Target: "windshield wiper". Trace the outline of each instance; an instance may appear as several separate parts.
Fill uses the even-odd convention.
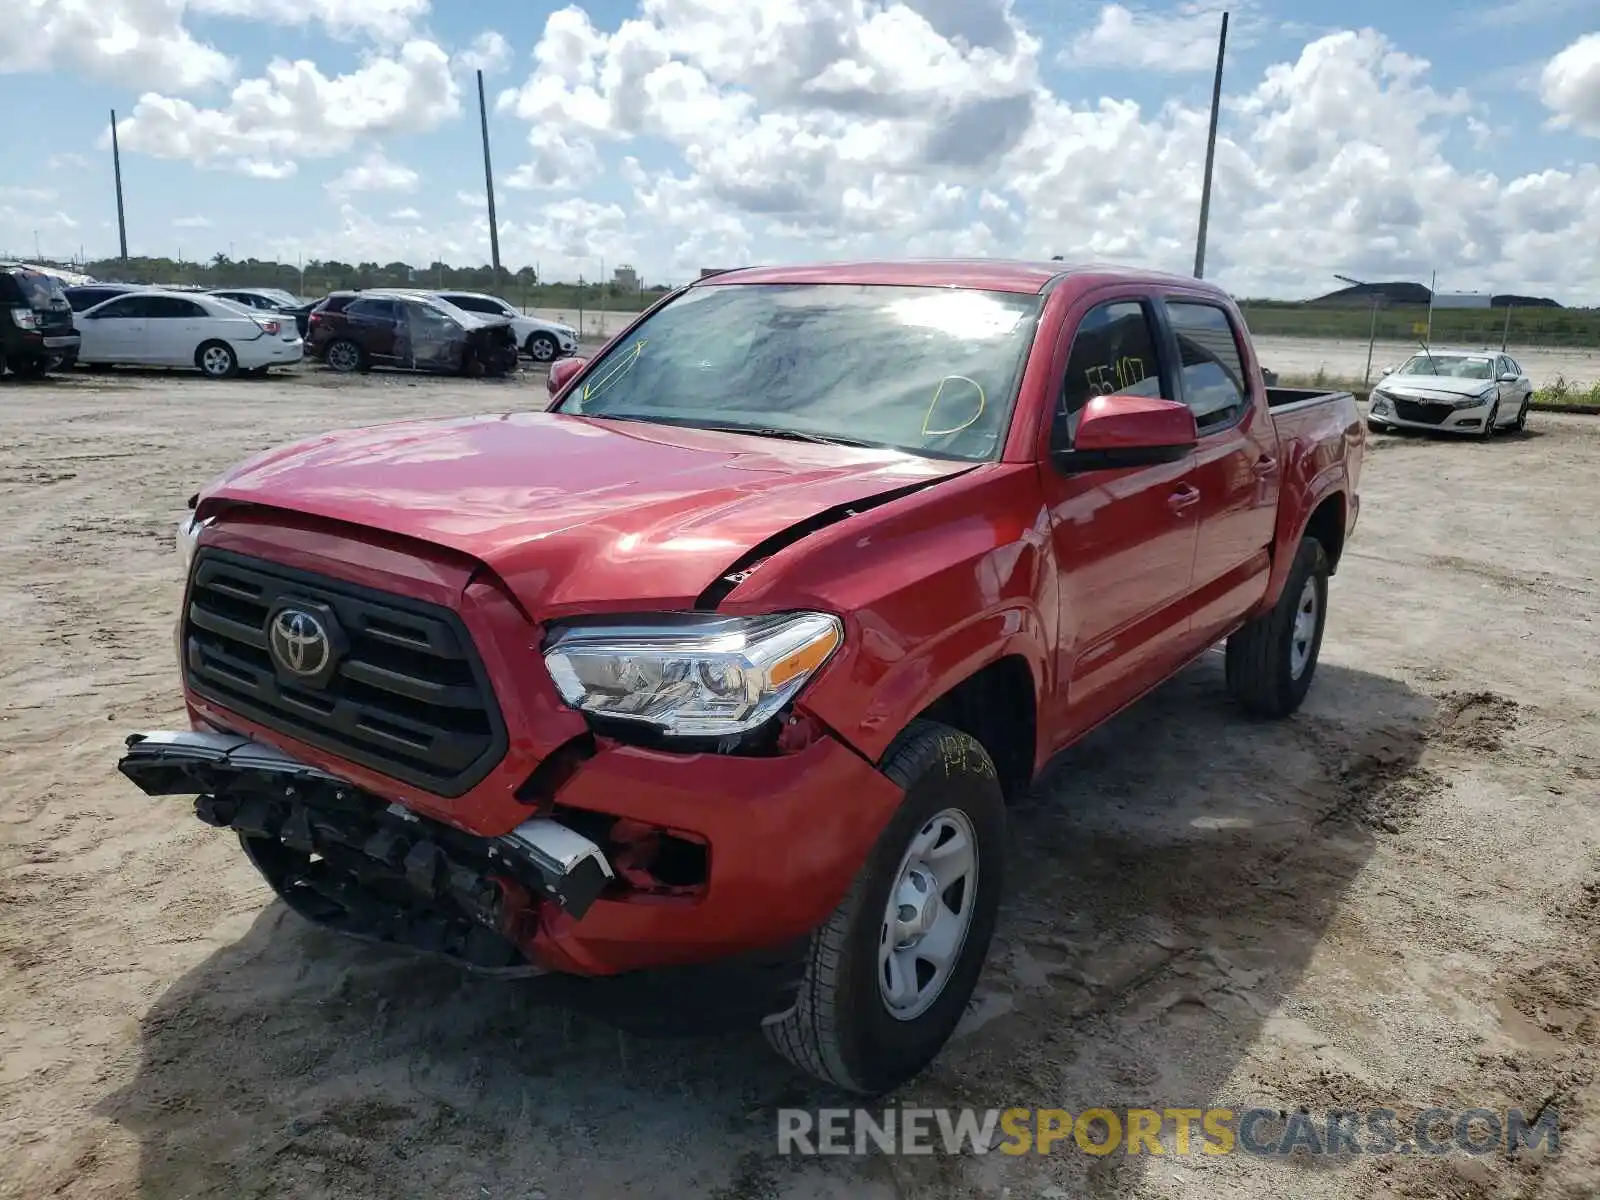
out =
[[[821,435],[798,430],[733,424],[694,426],[712,431],[738,433],[755,436],[839,446],[877,448],[874,443],[860,440]]]

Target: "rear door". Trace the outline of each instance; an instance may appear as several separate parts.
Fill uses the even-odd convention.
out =
[[[147,361],[156,365],[184,367],[194,365],[198,346],[210,335],[206,325],[210,315],[198,303],[180,296],[151,296],[146,298],[145,308],[147,319],[146,337]]]
[[[1225,307],[1206,299],[1168,295],[1160,306],[1166,342],[1178,365],[1178,397],[1193,410],[1201,438],[1192,463],[1192,482],[1199,494],[1194,510],[1197,528],[1193,577],[1191,649],[1197,651],[1219,638],[1265,595],[1271,568],[1270,550],[1275,530],[1281,471],[1277,458],[1277,440],[1264,396],[1254,394],[1257,383],[1247,367],[1245,336]]]
[[[79,361],[111,363],[142,363],[147,361],[147,324],[145,308],[146,295],[132,294],[109,301],[91,311],[78,315],[76,322],[81,334]]]
[[[380,297],[360,297],[350,302],[344,309],[347,331],[362,347],[375,363],[388,366],[409,366],[409,352],[404,343],[403,315],[401,306],[396,300]]]
[[[1125,393],[1173,399],[1178,388],[1171,364],[1161,352],[1154,301],[1136,292],[1095,294],[1080,317],[1066,321],[1056,355],[1060,375],[1048,451],[1042,455],[1041,480],[1049,511],[1058,572],[1059,634],[1057,652],[1058,705],[1064,719],[1054,722],[1067,740],[1141,694],[1180,665],[1189,627],[1186,604],[1197,542],[1191,460],[1157,466],[1067,474],[1055,467],[1054,452],[1071,448],[1081,411],[1094,396]]]

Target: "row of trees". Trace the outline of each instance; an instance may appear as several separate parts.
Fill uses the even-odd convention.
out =
[[[666,284],[625,290],[614,281],[547,282],[539,279],[533,267],[494,270],[491,266],[453,266],[438,260],[422,268],[401,261],[348,263],[335,260],[312,260],[300,265],[253,258],[235,260],[220,252],[208,262],[190,262],[161,257],[114,258],[69,266],[103,281],[211,287],[274,287],[311,298],[334,290],[370,287],[403,287],[490,292],[526,307],[639,309],[667,290]]]

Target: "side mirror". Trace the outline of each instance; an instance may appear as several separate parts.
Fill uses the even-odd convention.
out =
[[[1200,437],[1192,411],[1185,404],[1158,398],[1121,394],[1093,398],[1081,413],[1072,449],[1055,454],[1058,465],[1068,473],[1156,465],[1180,461],[1193,451]]]
[[[556,396],[587,363],[587,358],[570,357],[557,360],[549,367],[547,377],[547,391],[552,397]]]
[[[1380,377],[1386,377],[1394,372],[1394,367],[1387,367],[1382,369]]]
[[[1508,372],[1498,376],[1498,381],[1502,383],[1515,383],[1519,381],[1519,377],[1516,373]]]

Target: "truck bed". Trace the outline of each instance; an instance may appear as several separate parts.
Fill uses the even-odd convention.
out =
[[[1331,401],[1341,397],[1349,397],[1353,402],[1354,396],[1346,391],[1268,386],[1266,390],[1269,409],[1275,414],[1288,409],[1319,402]]]

